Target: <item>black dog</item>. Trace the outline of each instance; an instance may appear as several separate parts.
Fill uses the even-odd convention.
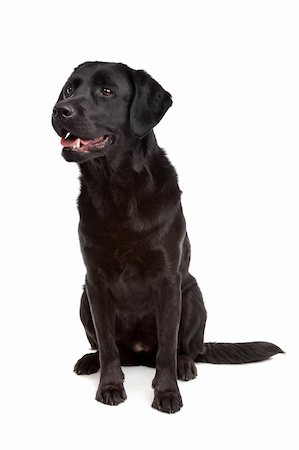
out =
[[[180,200],[181,193],[178,185],[176,172],[163,151],[157,144],[153,130],[172,104],[171,96],[143,70],[134,70],[120,63],[87,62],[76,68],[65,85],[53,110],[53,126],[61,138],[63,158],[80,164],[81,178],[81,190],[78,203],[80,217],[79,234],[81,249],[87,273],[81,302],[80,315],[90,344],[96,352],[83,356],[74,367],[76,374],[91,374],[101,369],[100,383],[96,395],[96,400],[115,406],[126,399],[121,365],[145,365],[157,368],[153,382],[154,392],[153,408],[173,414],[183,406],[176,378],[188,381],[196,377],[197,371],[194,362],[225,363],[240,363],[261,361],[283,350],[268,342],[238,343],[203,343],[206,313],[201,293],[194,277],[189,273],[190,247]]]

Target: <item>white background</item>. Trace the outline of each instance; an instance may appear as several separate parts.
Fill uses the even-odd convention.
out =
[[[7,2],[1,28],[6,48],[5,65],[6,78],[1,87],[1,110],[5,113],[6,127],[1,137],[2,181],[5,174],[6,200],[6,230],[3,236],[6,244],[5,341],[6,356],[2,372],[6,378],[2,385],[6,395],[6,449],[262,449],[296,449],[298,444],[298,225],[298,4],[293,1],[124,1],[41,2]],[[84,270],[77,238],[78,217],[75,200],[78,193],[78,167],[61,159],[59,140],[50,125],[51,111],[63,84],[75,66],[86,60],[123,62],[136,69],[145,69],[173,94],[174,105],[156,129],[158,140],[177,169],[192,248],[192,270],[202,289],[209,315],[205,341],[269,340],[281,346],[287,352],[263,363],[240,366],[198,365],[198,379],[187,383],[179,382],[185,407],[177,414],[169,416],[151,409],[153,368],[124,368],[128,401],[117,407],[105,406],[93,400],[100,374],[78,377],[72,371],[73,363],[89,349],[78,313]]]

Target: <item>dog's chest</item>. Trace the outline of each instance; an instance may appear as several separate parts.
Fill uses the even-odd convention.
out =
[[[144,283],[158,279],[165,270],[166,266],[166,257],[162,247],[155,247],[141,234],[133,231],[128,228],[116,227],[109,229],[98,226],[94,223],[90,225],[81,220],[79,226],[79,235],[81,250],[86,268],[97,272],[100,278],[105,282],[111,284],[116,282],[125,286],[137,284],[141,281]]]

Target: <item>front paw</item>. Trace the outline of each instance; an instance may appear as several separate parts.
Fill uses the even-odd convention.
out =
[[[152,407],[162,412],[165,412],[170,414],[179,411],[183,405],[181,396],[179,390],[170,390],[160,391],[156,389],[155,391],[155,395],[154,400],[152,404]]]
[[[118,383],[116,384],[106,384],[102,386],[100,385],[96,394],[96,400],[102,403],[109,405],[117,405],[125,401],[127,397],[127,396],[122,383]]]

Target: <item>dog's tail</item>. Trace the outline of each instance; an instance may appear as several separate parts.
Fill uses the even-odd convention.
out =
[[[278,353],[284,353],[284,351],[274,344],[267,342],[247,342],[245,343],[204,343],[203,352],[196,358],[195,362],[203,362],[215,364],[236,364],[256,362],[265,360]]]

